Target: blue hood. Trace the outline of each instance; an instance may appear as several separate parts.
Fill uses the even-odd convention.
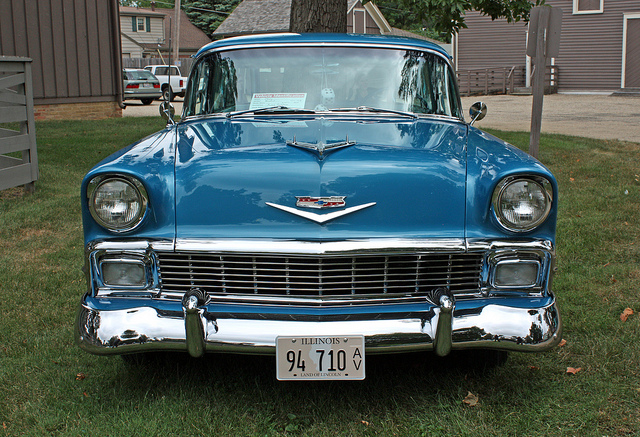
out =
[[[176,238],[279,238],[309,240],[330,240],[383,237],[408,238],[464,238],[467,125],[455,122],[434,120],[409,120],[405,121],[304,119],[293,121],[213,118],[180,124],[177,131],[176,166]],[[375,205],[321,224],[271,206],[267,202],[323,215],[374,201]],[[346,196],[345,208],[320,210],[296,207],[296,196]],[[356,144],[329,152],[323,159],[317,153],[287,145],[287,141],[315,144],[343,143],[347,138]]]

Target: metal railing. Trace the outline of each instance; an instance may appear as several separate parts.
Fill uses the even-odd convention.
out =
[[[39,173],[38,168],[31,67],[32,60],[28,58],[0,56],[0,190],[11,188],[23,185],[27,191],[33,192]]]

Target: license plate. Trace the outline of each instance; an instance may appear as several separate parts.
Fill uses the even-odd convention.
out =
[[[277,380],[361,380],[365,378],[364,336],[331,336],[303,337],[278,337],[276,341],[277,375]]]
[[[144,83],[140,85],[144,88],[152,88],[153,86],[153,84],[145,83]]]

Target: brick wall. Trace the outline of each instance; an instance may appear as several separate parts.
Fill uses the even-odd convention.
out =
[[[53,120],[88,119],[95,120],[116,117],[122,117],[122,110],[115,101],[109,102],[78,103],[60,104],[43,104],[34,106],[34,114],[36,120]]]

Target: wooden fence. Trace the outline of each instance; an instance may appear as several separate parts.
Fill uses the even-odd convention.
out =
[[[166,63],[160,58],[132,58],[122,57],[122,64],[123,68],[136,68],[141,69],[148,65],[163,65]],[[186,77],[189,75],[192,66],[195,60],[192,58],[179,58],[179,68],[182,75]],[[176,61],[172,59],[172,64],[176,66]]]
[[[30,58],[0,56],[0,191],[22,185],[28,191],[33,192],[39,174],[38,167],[32,85],[31,62]]]
[[[459,85],[461,94],[467,96],[479,94],[484,94],[484,95],[500,93],[504,94],[511,93],[517,88],[525,86],[525,66],[515,66],[511,67],[507,67],[461,70],[457,71]]]
[[[460,93],[465,96],[476,95],[501,94],[511,94],[525,87],[526,81],[526,66],[514,66],[512,67],[505,67],[478,69],[462,70],[457,71]],[[553,93],[557,92],[559,71],[557,66],[547,66],[545,74],[545,94]]]

